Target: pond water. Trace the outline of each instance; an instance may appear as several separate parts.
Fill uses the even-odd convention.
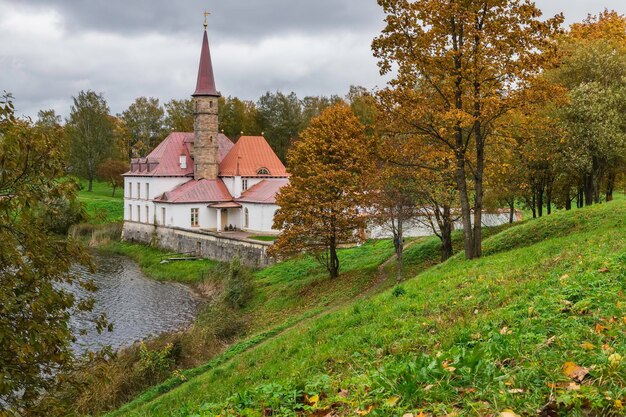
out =
[[[71,324],[77,339],[73,347],[76,352],[83,352],[87,350],[95,350],[108,345],[116,349],[127,346],[153,335],[178,330],[187,326],[194,321],[201,301],[190,289],[180,284],[154,281],[144,276],[136,263],[126,257],[112,254],[92,253],[97,272],[91,273],[87,268],[77,267],[80,274],[87,279],[93,279],[99,290],[94,294],[95,304],[92,312],[76,314],[71,318]],[[113,323],[113,331],[108,331],[98,334],[92,321],[96,317],[105,312],[109,321]],[[73,286],[69,289],[79,298],[83,298],[89,294],[79,286]]]

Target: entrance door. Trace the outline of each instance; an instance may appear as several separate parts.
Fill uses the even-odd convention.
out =
[[[221,212],[221,221],[222,231],[225,230],[227,230],[228,224],[227,222],[228,218],[228,210],[226,209],[222,209]]]

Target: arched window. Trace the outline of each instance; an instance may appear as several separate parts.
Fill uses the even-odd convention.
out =
[[[257,175],[270,175],[270,173],[268,169],[263,167],[264,168],[260,168],[257,172]]]
[[[244,211],[244,228],[249,228],[249,212],[248,208],[245,208]]]

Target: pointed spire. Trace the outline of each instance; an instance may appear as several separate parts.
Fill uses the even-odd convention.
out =
[[[205,29],[204,33],[200,58],[196,89],[192,96],[210,96],[219,97],[220,95],[216,90],[211,59],[208,41],[208,37]]]

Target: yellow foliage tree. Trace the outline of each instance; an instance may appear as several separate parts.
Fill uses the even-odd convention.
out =
[[[396,119],[398,126],[409,132],[420,134],[424,140],[442,143],[454,162],[455,177],[463,223],[465,256],[472,259],[481,255],[481,233],[486,155],[486,147],[500,118],[512,109],[522,106],[531,98],[538,99],[543,98],[519,94],[553,60],[555,47],[552,37],[564,19],[560,15],[542,22],[540,10],[530,0],[484,0],[478,1],[456,0],[378,0],[386,15],[386,27],[372,45],[382,74],[397,72],[388,88],[379,94],[385,107]]]
[[[269,251],[270,256],[279,257],[308,253],[314,256],[328,271],[333,279],[339,275],[340,266],[337,250],[339,245],[360,240],[364,237],[359,232],[366,227],[366,218],[358,212],[367,205],[366,183],[373,169],[372,145],[364,133],[364,127],[346,103],[340,103],[325,110],[313,120],[288,153],[288,167],[291,174],[290,184],[282,189],[276,199],[280,208],[274,220],[274,228],[284,230]]]

